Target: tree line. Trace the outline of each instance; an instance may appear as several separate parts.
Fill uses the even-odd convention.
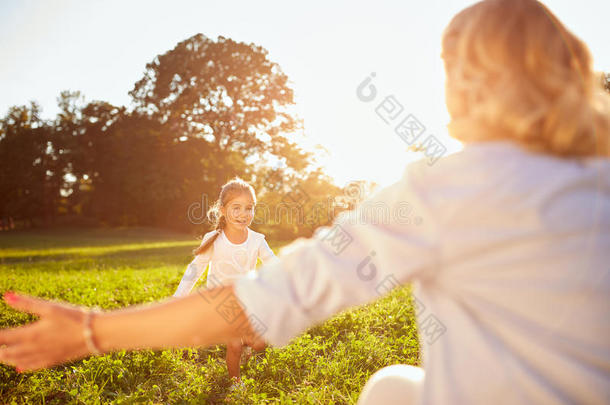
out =
[[[234,176],[239,176],[253,185],[261,202],[275,214],[256,222],[255,226],[274,237],[282,239],[310,235],[315,226],[328,224],[339,211],[349,207],[351,203],[339,203],[311,218],[312,208],[342,195],[343,191],[317,166],[313,152],[302,149],[294,139],[303,132],[302,122],[289,111],[295,99],[287,77],[276,63],[270,61],[266,50],[258,45],[241,43],[223,37],[213,40],[199,34],[179,43],[147,64],[143,76],[129,93],[133,103],[129,108],[102,101],[86,101],[80,92],[64,91],[58,98],[59,114],[53,119],[42,120],[40,106],[33,102],[28,105],[12,107],[0,121],[0,228],[76,225],[107,226],[153,226],[179,230],[206,230],[209,224],[192,216],[194,206],[210,204],[217,198],[221,185]],[[290,210],[278,210],[278,205],[290,205]],[[295,219],[295,208],[301,211],[302,218]],[[208,207],[199,206],[201,213]]]

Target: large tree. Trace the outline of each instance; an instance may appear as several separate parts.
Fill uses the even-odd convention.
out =
[[[266,49],[252,44],[241,43],[222,37],[215,41],[199,34],[179,43],[173,49],[157,57],[147,65],[144,77],[137,83],[131,93],[139,112],[153,116],[170,129],[172,139],[183,141],[193,139],[203,139],[210,156],[216,155],[220,159],[229,159],[232,151],[252,163],[254,156],[265,161],[271,154],[285,159],[287,166],[297,171],[305,169],[310,163],[310,154],[303,151],[285,136],[300,129],[300,122],[285,109],[294,103],[293,91],[288,85],[288,78],[277,64],[270,61]],[[259,165],[243,168],[248,173],[252,173]]]
[[[252,44],[239,43],[223,37],[213,40],[199,34],[177,44],[173,49],[157,57],[146,66],[144,77],[137,82],[130,93],[136,106],[135,114],[148,117],[159,124],[160,138],[166,147],[160,154],[158,162],[164,164],[164,176],[179,180],[183,188],[173,205],[184,214],[188,209],[188,204],[201,201],[204,193],[208,203],[215,199],[221,185],[231,177],[238,175],[253,183],[265,176],[270,159],[281,159],[284,163],[284,172],[305,176],[312,162],[312,154],[301,149],[290,137],[302,129],[301,123],[288,109],[294,103],[293,91],[288,85],[288,78],[277,64],[269,60],[266,49]]]

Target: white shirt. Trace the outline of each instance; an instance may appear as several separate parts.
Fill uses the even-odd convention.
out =
[[[270,344],[281,346],[309,327],[346,308],[374,300],[398,283],[413,282],[423,361],[426,374],[422,404],[609,404],[610,396],[610,159],[592,158],[579,161],[528,152],[509,142],[489,142],[466,145],[463,151],[440,159],[433,167],[422,161],[409,165],[399,181],[375,194],[354,211],[340,214],[332,227],[323,227],[307,240],[300,238],[282,250],[280,257],[237,280],[234,288],[255,327]]]
[[[204,252],[196,256],[188,266],[173,297],[178,297],[188,295],[209,264],[206,286],[213,286],[230,284],[239,276],[255,269],[258,257],[263,263],[275,256],[267,243],[264,235],[247,228],[248,232],[247,240],[240,244],[231,243],[222,230],[211,246]],[[202,239],[201,245],[218,232],[214,230],[206,233]]]

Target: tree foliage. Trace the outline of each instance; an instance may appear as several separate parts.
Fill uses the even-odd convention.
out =
[[[103,101],[86,101],[80,92],[62,92],[58,99],[60,111],[54,120],[41,120],[39,105],[13,107],[0,122],[0,218],[12,218],[22,225],[37,225],[71,221],[110,225],[147,225],[203,231],[206,224],[188,217],[189,207],[197,203],[210,205],[217,197],[221,186],[232,177],[239,176],[252,183],[267,207],[280,202],[294,189],[307,190],[311,203],[341,192],[314,164],[313,153],[303,150],[294,139],[303,133],[302,123],[291,111],[294,96],[287,77],[276,63],[269,60],[267,51],[259,46],[237,42],[223,37],[213,40],[200,34],[179,43],[147,64],[142,78],[136,82],[130,93],[134,103],[130,109]],[[313,231],[301,223],[281,221],[270,228],[269,223],[259,225],[275,235],[287,238]],[[282,162],[282,169],[275,170],[283,187],[281,192],[269,179],[271,161]],[[319,224],[332,220],[332,214],[328,213]]]

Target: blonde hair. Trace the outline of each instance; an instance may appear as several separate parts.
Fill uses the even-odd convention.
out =
[[[592,69],[591,57],[587,46],[569,31],[546,6],[535,0],[485,0],[463,10],[454,17],[443,33],[442,50],[446,73],[446,99],[451,121],[448,127],[452,137],[465,142],[504,139],[514,140],[528,148],[560,156],[610,156],[610,97],[603,89]]]
[[[193,251],[193,255],[198,255],[206,251],[214,242],[226,225],[226,218],[222,215],[221,208],[227,205],[232,200],[238,196],[243,194],[247,194],[252,198],[253,204],[256,204],[256,196],[253,187],[248,183],[238,177],[235,177],[222,186],[218,200],[213,205],[207,212],[207,218],[212,223],[216,233],[200,246]]]

